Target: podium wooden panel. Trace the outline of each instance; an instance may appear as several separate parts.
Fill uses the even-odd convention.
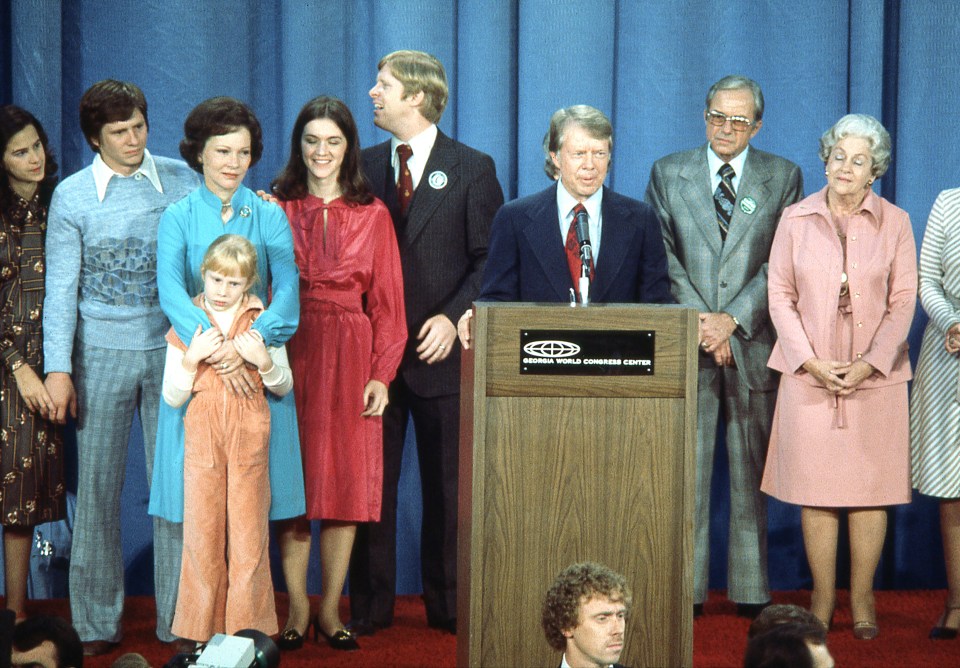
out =
[[[562,568],[576,561],[597,560],[624,574],[633,590],[634,603],[621,662],[629,666],[692,666],[692,581],[694,477],[694,446],[696,433],[697,313],[679,306],[595,305],[586,306],[477,303],[472,350],[463,355],[460,463],[457,666],[558,666],[560,656],[547,645],[539,622],[545,591]],[[647,330],[655,332],[654,375],[642,376],[520,375],[521,330]]]

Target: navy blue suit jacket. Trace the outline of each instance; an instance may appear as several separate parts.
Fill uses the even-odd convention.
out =
[[[491,230],[487,260],[478,301],[568,302],[572,283],[564,247],[565,239],[561,237],[556,194],[559,183],[539,193],[507,203],[496,214]],[[675,303],[671,293],[665,250],[658,220],[652,208],[637,200],[620,195],[604,186],[602,202],[602,242],[599,255],[595,260],[595,277],[590,288],[590,301],[609,303]]]

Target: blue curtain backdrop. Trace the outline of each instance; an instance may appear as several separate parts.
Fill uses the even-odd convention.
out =
[[[176,155],[184,117],[197,102],[214,95],[232,95],[251,103],[263,123],[266,151],[247,179],[248,186],[265,187],[284,161],[294,117],[303,103],[319,93],[340,96],[356,113],[363,146],[384,140],[387,135],[373,126],[369,96],[379,56],[399,48],[425,49],[444,61],[451,84],[451,99],[439,127],[445,132],[493,156],[508,200],[546,187],[540,144],[551,113],[558,107],[585,102],[606,111],[616,128],[614,158],[608,186],[641,199],[655,158],[704,142],[703,97],[711,82],[728,73],[742,73],[761,82],[768,102],[763,127],[754,144],[799,163],[809,194],[824,183],[816,146],[820,134],[845,112],[866,112],[881,118],[895,138],[894,167],[878,188],[910,213],[919,246],[930,206],[939,190],[960,185],[960,142],[956,141],[956,110],[960,104],[960,22],[954,0],[745,0],[733,3],[722,0],[277,0],[10,0],[0,4],[0,103],[14,102],[32,110],[47,127],[65,176],[88,164],[92,157],[78,129],[77,104],[84,89],[105,77],[131,80],[143,87],[150,104],[150,149],[157,154]],[[894,509],[877,584],[882,587],[942,587],[944,582],[936,503],[918,497],[911,505]],[[141,452],[129,463],[124,508],[125,549],[131,591],[149,591],[150,534],[144,515],[147,493]],[[810,585],[796,508],[770,502],[770,567],[774,589],[794,589]],[[412,442],[408,446],[402,489],[399,580],[403,592],[419,592],[418,554],[419,496]],[[720,465],[714,481],[715,525],[711,588],[725,588],[727,477]],[[919,311],[910,340],[915,356],[926,317]]]

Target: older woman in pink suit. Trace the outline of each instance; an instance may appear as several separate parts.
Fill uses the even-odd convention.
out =
[[[779,336],[768,365],[782,373],[768,456],[761,490],[781,500],[802,506],[801,520],[805,547],[813,579],[811,611],[828,627],[835,607],[836,558],[840,510],[847,510],[851,549],[851,603],[854,637],[872,640],[878,633],[872,586],[886,531],[886,506],[910,502],[910,485],[907,382],[911,377],[906,340],[914,312],[918,282],[914,239],[908,214],[872,192],[871,185],[890,165],[890,135],[875,118],[857,113],[842,118],[820,139],[820,155],[826,166],[827,187],[785,210],[770,253],[768,285],[770,315]]]

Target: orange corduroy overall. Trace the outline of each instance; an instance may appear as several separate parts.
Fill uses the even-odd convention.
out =
[[[185,414],[183,553],[178,597],[172,632],[180,637],[204,642],[217,633],[232,633],[249,627],[270,635],[278,631],[268,552],[268,515],[270,504],[269,471],[268,467],[270,412],[258,372],[248,364],[251,378],[262,391],[249,399],[233,394],[211,366],[201,362],[195,376],[192,398]],[[248,329],[263,308],[258,299],[248,296],[236,315],[226,340]],[[186,347],[171,329],[166,339],[184,351]]]

